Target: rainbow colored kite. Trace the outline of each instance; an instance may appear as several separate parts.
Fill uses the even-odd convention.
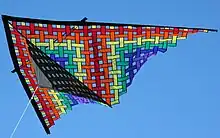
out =
[[[61,115],[72,109],[72,106],[82,103],[100,103],[109,106],[119,103],[119,97],[127,92],[127,88],[131,85],[135,75],[149,58],[156,55],[159,52],[165,53],[169,47],[176,47],[178,40],[186,39],[188,35],[200,32],[215,32],[218,30],[210,29],[179,27],[146,25],[125,24],[92,22],[87,22],[85,17],[82,21],[55,21],[35,19],[14,17],[3,15],[2,17],[8,42],[10,52],[14,65],[14,70],[11,72],[16,72],[46,132],[50,134],[49,128],[54,125],[55,120],[59,119]]]

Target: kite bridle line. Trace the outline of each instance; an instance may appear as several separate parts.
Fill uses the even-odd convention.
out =
[[[13,131],[10,136],[10,138],[12,138],[14,135],[18,127],[26,112],[29,106],[35,95],[37,90],[38,90],[38,86],[37,86],[33,93],[26,106],[22,114],[15,127]]]

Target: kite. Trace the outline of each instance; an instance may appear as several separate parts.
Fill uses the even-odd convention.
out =
[[[127,89],[132,83],[134,77],[148,59],[160,52],[165,53],[169,47],[177,47],[177,41],[187,39],[188,35],[195,34],[201,32],[218,32],[214,29],[196,28],[164,26],[148,25],[112,23],[92,22],[88,22],[86,17],[79,21],[56,21],[16,17],[6,15],[2,15],[3,21],[8,43],[10,53],[14,66],[13,72],[17,73],[33,107],[47,134],[50,134],[50,129],[61,116],[71,110],[74,105],[81,104],[102,104],[111,107],[116,104],[119,104],[119,99],[123,94],[127,93]]]

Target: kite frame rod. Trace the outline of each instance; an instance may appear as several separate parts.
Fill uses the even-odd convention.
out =
[[[2,15],[2,19],[3,18],[13,21],[16,21],[36,23],[45,23],[52,24],[69,25],[97,25],[114,26],[126,26],[143,27],[156,27],[169,28],[186,29],[191,29],[202,30],[206,30],[212,32],[218,32],[218,30],[217,29],[203,28],[195,28],[189,27],[177,26],[155,25],[138,24],[131,24],[121,23],[99,22],[89,22],[85,21],[88,19],[86,17],[80,21],[61,21],[49,20],[32,18],[16,17],[11,16],[7,15]]]
[[[10,29],[8,25],[8,18],[5,18],[5,16],[2,16],[2,18],[6,34],[8,45],[9,51],[13,62],[14,68],[14,69],[18,75],[18,76],[27,95],[32,104],[33,107],[39,119],[43,126],[43,127],[47,134],[50,134],[50,130],[49,129],[44,121],[43,115],[41,113],[38,107],[36,102],[33,99],[31,101],[32,94],[32,92],[27,88],[29,87],[25,80],[25,79],[20,70],[16,56],[15,50],[13,46],[13,42],[11,38],[12,37],[10,33]]]

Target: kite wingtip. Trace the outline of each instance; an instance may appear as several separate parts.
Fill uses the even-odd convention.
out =
[[[51,133],[49,129],[50,128],[45,128],[44,126],[45,131],[47,135],[50,135]]]
[[[7,16],[2,14],[1,17],[3,19]]]
[[[111,108],[113,108],[111,104],[111,103],[104,102],[105,105]]]
[[[204,32],[218,32],[218,29],[206,29],[208,30],[204,30]]]
[[[4,14],[2,14],[1,17],[3,18],[10,17],[8,15]]]

